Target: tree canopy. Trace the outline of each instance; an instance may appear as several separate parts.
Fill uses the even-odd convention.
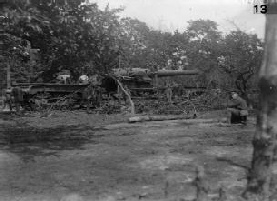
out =
[[[251,35],[239,30],[224,34],[218,31],[216,22],[202,19],[188,22],[187,30],[181,32],[177,30],[172,33],[150,29],[146,23],[129,17],[120,17],[121,8],[111,10],[108,5],[104,10],[99,9],[98,4],[92,4],[84,0],[11,0],[3,1],[0,10],[2,28],[0,37],[4,40],[1,60],[5,61],[0,67],[3,71],[6,62],[17,60],[13,65],[13,77],[20,77],[26,80],[32,70],[33,81],[39,74],[40,79],[47,82],[54,78],[57,72],[68,69],[75,78],[81,74],[107,73],[113,68],[128,68],[139,67],[154,70],[166,68],[171,69],[198,69],[202,72],[197,81],[204,86],[215,82],[218,87],[236,88],[244,94],[250,88],[254,86],[252,80],[259,66],[263,49],[261,40],[255,35]],[[40,59],[35,65],[27,61],[30,57],[30,48],[39,49]]]

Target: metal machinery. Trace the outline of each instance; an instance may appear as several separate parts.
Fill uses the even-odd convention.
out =
[[[124,69],[115,69],[114,68],[113,73],[116,77],[118,79],[126,86],[127,86],[133,96],[140,96],[145,93],[148,94],[152,94],[158,91],[160,88],[158,85],[158,78],[161,77],[166,77],[182,75],[198,75],[198,71],[196,70],[160,70],[152,72],[148,69],[136,68],[134,68],[130,70],[129,71]]]
[[[53,106],[60,109],[62,108],[65,109],[71,108],[75,105],[81,103],[82,99],[82,94],[84,90],[88,87],[88,83],[87,85],[72,84],[62,84],[42,83],[19,83],[21,84],[14,85],[11,87],[18,86],[22,89],[24,102],[30,105],[31,105],[32,109],[38,109],[38,107],[46,107],[51,105],[53,108]]]
[[[193,70],[159,70],[154,72],[148,71],[150,69],[134,68],[129,70],[121,69],[113,69],[110,75],[100,76],[100,82],[91,82],[97,90],[101,90],[101,93],[97,93],[105,98],[107,94],[114,94],[116,99],[118,96],[118,84],[116,80],[119,80],[130,92],[132,96],[141,96],[145,94],[148,95],[155,95],[159,88],[157,85],[158,78],[167,76],[188,75],[197,75],[199,71]],[[32,102],[35,106],[40,105],[55,105],[61,108],[71,108],[75,105],[82,105],[82,95],[84,91],[90,84],[67,84],[45,83],[22,83],[17,85],[23,90],[24,94],[24,99],[28,102]]]

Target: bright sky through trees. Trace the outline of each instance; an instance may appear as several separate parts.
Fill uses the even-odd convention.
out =
[[[124,16],[130,16],[146,22],[150,26],[156,29],[167,31],[173,31],[177,29],[182,31],[186,28],[188,20],[207,19],[215,21],[220,25],[219,30],[226,32],[236,28],[234,22],[241,30],[253,33],[257,33],[260,38],[263,38],[264,32],[265,17],[261,14],[254,14],[253,9],[254,3],[258,1],[250,0],[89,0],[92,2],[97,2],[102,10],[108,3],[111,8],[117,8],[121,6],[125,6],[125,11],[121,14]]]

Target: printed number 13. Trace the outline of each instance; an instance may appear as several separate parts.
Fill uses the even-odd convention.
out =
[[[263,5],[257,6],[259,5],[254,5],[254,13],[259,13],[259,12],[263,14],[266,14],[267,12],[267,5]]]

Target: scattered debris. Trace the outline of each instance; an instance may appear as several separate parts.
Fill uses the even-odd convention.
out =
[[[188,119],[192,117],[177,115],[173,116],[138,116],[130,117],[129,119],[129,123],[141,122],[146,121],[158,121],[173,120],[184,119]]]
[[[64,196],[59,200],[61,201],[83,201],[83,199],[80,195],[76,194],[69,194],[71,195]]]

